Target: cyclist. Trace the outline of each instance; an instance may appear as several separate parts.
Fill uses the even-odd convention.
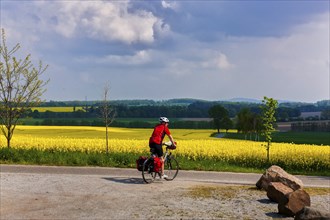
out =
[[[175,143],[173,138],[170,132],[168,127],[169,121],[169,119],[165,117],[160,117],[159,121],[160,123],[154,127],[153,133],[152,134],[149,140],[149,146],[152,151],[159,157],[160,157],[162,163],[161,172],[161,177],[162,179],[166,179],[168,176],[164,174],[164,162],[162,144],[163,140],[166,134],[168,136],[173,146],[174,145],[175,147]]]

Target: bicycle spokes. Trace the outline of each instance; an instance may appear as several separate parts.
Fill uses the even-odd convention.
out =
[[[170,157],[165,161],[164,168],[164,173],[169,177],[167,178],[165,179],[167,180],[172,180],[177,176],[179,169],[178,163],[175,158],[170,158]]]
[[[146,183],[150,183],[153,182],[156,176],[156,173],[154,171],[153,164],[153,160],[150,158],[146,160],[143,165],[142,175],[143,179]]]

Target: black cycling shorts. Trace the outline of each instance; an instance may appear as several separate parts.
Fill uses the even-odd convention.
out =
[[[150,143],[150,145],[149,143],[150,151],[157,155],[158,157],[162,157],[163,155],[163,151],[162,144]]]

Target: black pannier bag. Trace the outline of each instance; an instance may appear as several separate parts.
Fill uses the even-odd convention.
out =
[[[136,161],[136,166],[138,171],[142,171],[143,169],[143,164],[147,159],[148,158],[144,156],[140,156]]]

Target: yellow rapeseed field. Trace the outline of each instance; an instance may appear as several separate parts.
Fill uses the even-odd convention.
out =
[[[233,140],[222,138],[210,138],[211,130],[171,130],[176,136],[178,147],[175,151],[175,155],[186,158],[193,161],[207,160],[228,162],[229,163],[250,167],[256,166],[265,161],[266,155],[266,151],[261,142],[237,140]],[[79,151],[88,153],[97,152],[105,152],[105,147],[104,128],[82,127],[52,127],[46,126],[42,127],[22,126],[17,128],[17,132],[12,140],[12,148],[35,149],[57,151]],[[311,170],[330,169],[330,146],[301,145],[286,143],[272,143],[270,151],[271,161],[275,164],[299,168],[307,170]],[[148,155],[148,140],[151,130],[149,129],[136,129],[110,128],[109,151],[115,153],[129,153],[144,155]],[[5,139],[1,137],[1,146],[5,146]]]
[[[48,111],[55,112],[72,112],[79,110],[83,110],[83,108],[79,106],[80,107],[35,107],[31,109],[32,111],[36,110],[40,112],[44,112]]]

